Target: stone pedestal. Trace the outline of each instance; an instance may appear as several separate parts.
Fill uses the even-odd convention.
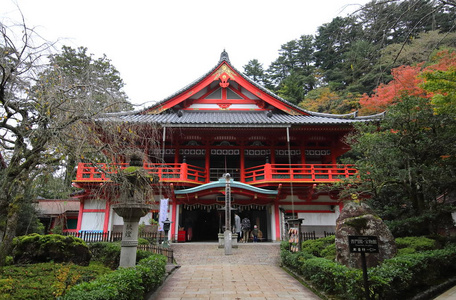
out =
[[[224,248],[225,246],[224,239],[225,241],[224,234],[225,233],[219,233],[218,236],[218,248]],[[238,241],[237,243],[238,234],[232,234],[231,245],[232,248],[238,248]]]
[[[138,227],[140,218],[146,215],[150,210],[151,206],[147,204],[127,203],[121,203],[112,205],[113,209],[117,214],[123,218],[124,223],[123,230],[123,234],[121,244],[121,249],[120,262],[119,267],[134,267],[136,264],[136,256],[138,241]]]

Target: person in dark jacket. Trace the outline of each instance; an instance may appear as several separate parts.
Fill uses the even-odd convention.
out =
[[[243,234],[243,242],[246,243],[248,241],[250,228],[250,221],[247,217],[243,218],[241,223],[241,227]]]

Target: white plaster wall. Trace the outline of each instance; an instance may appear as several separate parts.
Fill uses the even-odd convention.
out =
[[[147,215],[141,218],[140,217],[139,224],[145,223],[143,224],[147,225],[150,225],[150,220],[152,217],[152,213],[149,212]]]
[[[111,219],[112,224],[110,228],[115,225],[124,225],[123,218],[118,215],[115,211],[111,209],[111,214],[112,218]],[[141,218],[140,217],[139,224],[145,223],[143,224],[147,225],[151,225],[150,224],[149,220],[152,218],[152,213],[148,213],[147,215]]]
[[[209,109],[207,108],[214,109],[220,109],[220,107],[216,104],[202,104],[196,103],[189,106],[190,109],[204,109],[202,108]]]
[[[258,109],[258,106],[254,104],[233,104],[228,108],[233,109]]]
[[[81,231],[101,231],[103,230],[104,220],[105,215],[104,212],[85,212],[82,217],[81,226]]]
[[[112,222],[112,226],[117,225],[123,225],[123,221],[122,217],[121,217],[117,214],[115,212],[112,208],[111,210]],[[111,226],[110,228],[112,228]]]
[[[302,225],[313,226],[335,226],[338,213],[334,212],[335,213],[298,213],[298,218],[304,218]]]
[[[104,199],[88,199],[84,201],[84,209],[105,209],[106,205],[106,200]]]

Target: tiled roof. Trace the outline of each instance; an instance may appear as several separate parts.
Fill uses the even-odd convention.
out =
[[[175,127],[192,127],[196,126],[211,127],[222,127],[226,126],[235,127],[242,127],[246,126],[257,127],[271,127],[295,125],[325,125],[348,124],[364,121],[357,118],[339,118],[320,116],[297,116],[289,115],[283,112],[269,113],[261,111],[181,111],[177,112],[170,112],[159,114],[121,114],[106,116],[102,121],[109,121],[135,123],[149,123]]]

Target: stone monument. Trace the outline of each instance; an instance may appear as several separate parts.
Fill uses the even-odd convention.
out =
[[[371,208],[366,203],[351,202],[347,202],[342,210],[336,222],[336,260],[342,264],[352,268],[361,268],[360,253],[350,253],[348,241],[348,236],[376,236],[378,240],[379,253],[366,253],[366,261],[367,267],[373,267],[378,265],[382,261],[393,257],[397,254],[397,249],[394,238],[389,229],[379,216],[375,214]]]

